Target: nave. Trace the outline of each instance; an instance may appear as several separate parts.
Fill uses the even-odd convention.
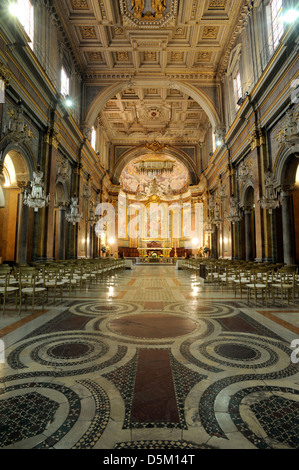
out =
[[[0,320],[0,337],[4,343],[5,361],[0,366],[0,448],[5,449],[219,449],[294,449],[299,447],[297,419],[299,406],[299,366],[294,360],[292,341],[298,337],[299,327],[298,321],[299,303],[267,306],[259,299],[249,302],[231,289],[224,289],[216,283],[202,282],[198,270],[180,269],[165,265],[135,265],[132,270],[116,269],[69,293],[66,285],[63,297],[47,303],[43,311],[40,305],[17,311],[11,300]]]

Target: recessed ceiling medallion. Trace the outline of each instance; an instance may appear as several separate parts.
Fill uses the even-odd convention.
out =
[[[124,26],[137,26],[140,28],[156,28],[165,27],[166,24],[174,22],[178,6],[178,0],[120,0],[120,5]]]

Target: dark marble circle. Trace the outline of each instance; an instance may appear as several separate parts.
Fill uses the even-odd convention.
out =
[[[90,351],[90,345],[86,344],[79,343],[73,342],[74,343],[61,344],[54,347],[49,350],[48,349],[48,354],[54,358],[63,359],[67,358],[68,359],[75,359],[83,356],[89,353]]]
[[[230,359],[245,360],[251,360],[256,359],[260,357],[260,353],[256,350],[248,346],[238,345],[240,344],[227,343],[229,344],[222,344],[216,347],[215,350],[218,354],[222,356]]]
[[[159,314],[143,314],[138,315],[127,315],[116,319],[112,319],[107,325],[110,331],[121,335],[149,339],[174,337],[183,336],[194,331],[198,326],[195,322],[187,318],[175,315]]]

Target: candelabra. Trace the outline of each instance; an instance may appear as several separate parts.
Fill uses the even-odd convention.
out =
[[[237,199],[235,196],[231,196],[230,201],[230,209],[229,213],[226,213],[225,218],[227,221],[233,223],[233,224],[240,221],[241,220],[241,216]]]
[[[36,213],[40,207],[41,208],[48,204],[50,200],[50,195],[45,196],[43,188],[44,186],[43,177],[43,173],[38,167],[37,171],[33,172],[33,181],[30,181],[31,191],[29,192],[26,188],[24,195],[24,204],[35,209],[34,210]]]
[[[83,216],[83,213],[79,214],[78,205],[78,198],[72,196],[71,201],[70,207],[70,211],[67,215],[66,213],[66,220],[74,225],[82,220]]]
[[[218,226],[223,222],[223,218],[220,215],[220,207],[217,201],[215,204],[213,218],[213,223],[217,226]]]
[[[204,230],[206,234],[210,234],[214,233],[214,225],[212,220],[209,216],[207,219],[207,220],[204,225]]]
[[[88,221],[92,226],[96,224],[97,220],[97,216],[96,218],[93,204],[91,204],[89,217]]]
[[[271,214],[273,210],[279,207],[279,201],[276,194],[275,195],[274,184],[274,178],[270,170],[269,172],[269,169],[265,175],[265,194],[258,201],[262,208],[268,210],[270,214]]]

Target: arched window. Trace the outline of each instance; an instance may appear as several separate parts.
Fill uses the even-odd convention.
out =
[[[95,151],[96,143],[96,131],[94,127],[93,126],[91,133],[91,145]]]
[[[26,33],[29,37],[31,41],[30,45],[33,49],[34,31],[34,8],[30,0],[17,0],[15,4],[12,4],[11,11],[18,19],[22,25]]]
[[[283,0],[270,0],[268,8],[268,27],[269,45],[270,53],[273,53],[279,44],[280,39],[282,36],[284,31],[283,14]]]
[[[61,69],[61,94],[65,96],[68,96],[69,94],[69,78],[63,66]]]

